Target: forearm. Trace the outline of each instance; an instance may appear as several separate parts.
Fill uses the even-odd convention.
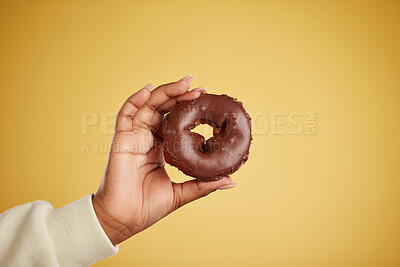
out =
[[[38,201],[15,207],[7,211],[0,215],[0,266],[87,266],[99,260],[117,254],[118,248],[113,246],[100,225],[95,214],[92,204],[92,195],[88,195],[83,198],[76,201],[62,208],[55,210],[49,203],[42,201]]]

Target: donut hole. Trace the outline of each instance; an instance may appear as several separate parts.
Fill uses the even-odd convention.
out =
[[[211,126],[205,123],[201,123],[190,131],[198,134],[204,137],[205,142],[209,139],[214,136],[213,134],[213,130],[215,130]]]
[[[191,129],[191,132],[199,135],[203,137],[204,138],[203,141],[198,148],[202,153],[207,153],[207,147],[206,145],[207,141],[214,137],[214,129],[209,124],[203,123],[198,124],[195,128]]]

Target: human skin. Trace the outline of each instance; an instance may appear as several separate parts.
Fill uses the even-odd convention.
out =
[[[206,182],[198,180],[191,180],[181,183],[172,182],[166,171],[161,142],[155,137],[154,133],[162,121],[163,115],[170,111],[176,104],[184,100],[192,100],[197,98],[205,92],[205,88],[195,88],[188,92],[193,76],[187,76],[178,81],[162,85],[153,90],[153,85],[148,84],[127,99],[118,113],[113,140],[103,178],[96,194],[93,198],[93,206],[99,221],[102,227],[112,243],[116,245],[145,229],[185,204],[205,196],[217,190],[228,189],[237,186],[229,176],[216,181]]]

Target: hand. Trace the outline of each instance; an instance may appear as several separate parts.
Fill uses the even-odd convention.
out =
[[[118,114],[113,141],[103,179],[96,194],[93,198],[93,205],[100,223],[112,243],[116,245],[150,226],[170,213],[189,202],[205,196],[218,189],[229,189],[236,185],[229,176],[219,180],[210,182],[204,182],[197,180],[192,180],[181,183],[175,183],[171,181],[164,167],[164,160],[161,142],[153,135],[161,122],[164,114],[170,111],[180,101],[197,99],[205,90],[201,88],[197,88],[187,92],[194,77],[188,76],[176,82],[162,85],[151,91],[153,87],[150,83],[127,99]]]

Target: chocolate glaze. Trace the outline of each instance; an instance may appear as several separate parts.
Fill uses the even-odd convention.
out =
[[[243,163],[247,161],[252,138],[251,131],[251,121],[241,102],[236,101],[234,98],[224,95],[204,94],[197,99],[192,101],[185,101],[177,104],[165,118],[158,132],[164,141],[164,154],[167,163],[176,167],[186,174],[204,181],[216,180],[233,173],[240,168]],[[197,126],[197,125],[206,123],[213,127],[213,136],[206,141],[203,136],[190,131]]]

